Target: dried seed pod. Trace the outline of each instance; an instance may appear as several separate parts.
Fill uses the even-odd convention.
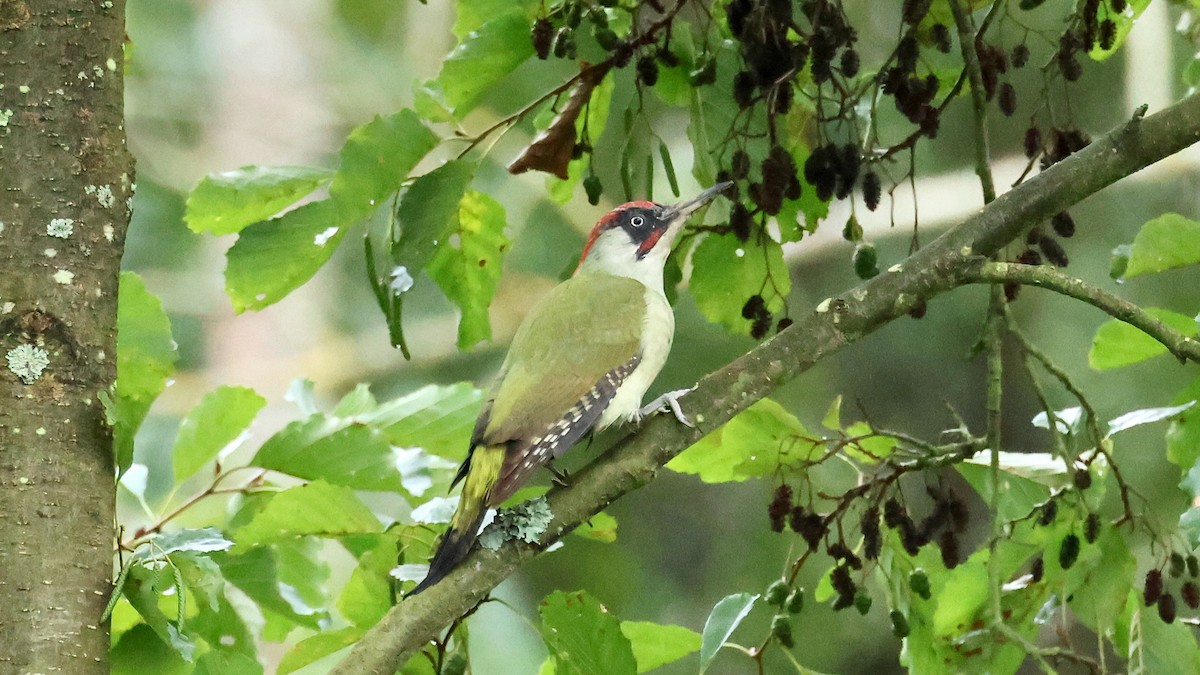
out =
[[[1147,607],[1156,603],[1162,595],[1163,589],[1163,576],[1161,570],[1157,569],[1152,569],[1147,572],[1144,580],[1143,597],[1144,603]]]
[[[1027,265],[1038,265],[1042,264],[1042,259],[1040,254],[1033,248],[1027,248],[1016,258],[1016,262]]]
[[[757,83],[756,79],[752,73],[747,71],[741,71],[734,76],[732,87],[733,98],[738,107],[743,109],[751,106],[755,100],[755,92],[757,87]]]
[[[1183,584],[1180,590],[1180,594],[1187,606],[1193,610],[1200,609],[1200,589],[1194,581],[1188,581]]]
[[[531,30],[531,41],[537,58],[544,60],[549,57],[553,45],[554,35],[554,29],[552,24],[548,18],[544,17],[539,17],[534,23]]]
[[[917,320],[921,319],[926,315],[928,307],[927,300],[924,298],[918,298],[912,308],[908,311],[908,315],[912,318]]]
[[[1186,561],[1188,572],[1190,577],[1195,578],[1200,575],[1200,562],[1195,555],[1190,554],[1186,557]]]
[[[912,73],[915,68],[919,54],[919,46],[916,38],[910,30],[901,40],[898,44],[896,50],[896,55],[897,67],[906,72]]]
[[[777,322],[776,329],[776,333],[781,332],[791,326],[794,322],[791,318],[783,317]]]
[[[1005,82],[1000,85],[998,93],[998,105],[1001,111],[1005,116],[1010,117],[1015,113],[1017,102],[1015,89],[1010,82]]]
[[[1005,282],[1002,286],[1004,296],[1006,302],[1011,303],[1015,301],[1019,295],[1021,287],[1017,282]]]
[[[1076,488],[1080,490],[1086,490],[1092,486],[1092,477],[1090,471],[1086,468],[1077,468],[1073,475],[1073,482]]]
[[[1069,259],[1065,251],[1057,240],[1050,236],[1042,235],[1038,241],[1038,246],[1048,261],[1056,267],[1066,267],[1069,263]]]
[[[770,315],[768,315],[755,319],[750,330],[750,336],[756,340],[760,340],[765,337],[770,329],[772,323]]]
[[[742,309],[742,317],[748,319],[754,319],[766,313],[766,308],[765,301],[761,295],[753,295],[747,300]],[[778,498],[780,492],[786,488],[788,492],[786,499],[790,506],[791,496],[791,488],[786,485],[781,485],[777,492],[776,497]]]
[[[817,548],[826,530],[823,518],[818,513],[807,511],[799,506],[795,506],[790,515],[790,522],[792,529],[802,537],[811,548]]]
[[[1110,6],[1113,12],[1118,14],[1123,13],[1126,8],[1127,4],[1126,0],[1110,0]]]
[[[1027,64],[1030,57],[1030,51],[1028,47],[1025,43],[1021,43],[1013,47],[1010,58],[1013,67],[1018,69],[1023,67]]]
[[[1094,513],[1089,513],[1085,521],[1084,537],[1087,543],[1094,543],[1098,538],[1100,533],[1101,521],[1099,515]]]
[[[1042,151],[1042,138],[1040,130],[1035,126],[1031,126],[1025,132],[1023,140],[1023,146],[1026,157],[1031,159]]]
[[[730,227],[735,236],[742,242],[746,242],[750,236],[754,225],[753,216],[744,205],[739,202],[734,205],[731,212],[730,219]],[[744,318],[754,318],[757,314],[750,316],[745,316]],[[746,311],[744,306],[743,313]]]
[[[954,530],[948,529],[944,529],[938,540],[938,546],[940,550],[943,564],[948,569],[954,569],[960,563],[960,556],[959,543]]]
[[[751,164],[749,155],[745,150],[739,149],[732,154],[730,161],[730,172],[732,177],[737,180],[741,180],[747,177],[749,173]]]
[[[1164,623],[1171,624],[1175,621],[1177,614],[1175,598],[1170,593],[1165,593],[1158,598],[1157,605],[1158,614]]]
[[[863,555],[867,560],[876,560],[881,550],[882,538],[879,519],[880,515],[878,508],[873,506],[865,510],[863,516],[860,527],[863,537]]]
[[[1112,48],[1115,42],[1117,30],[1116,23],[1111,19],[1106,19],[1100,23],[1099,30],[1099,35],[1098,42],[1101,49],[1108,50]]]
[[[857,51],[853,49],[847,49],[842,52],[840,60],[840,69],[844,78],[853,78],[858,73],[860,65],[860,60]]]
[[[1079,79],[1082,74],[1082,65],[1076,57],[1074,53],[1070,52],[1060,51],[1057,57],[1058,64],[1063,77],[1068,81],[1073,82]]]
[[[554,38],[552,52],[558,58],[574,59],[576,54],[576,47],[574,34],[574,30],[570,27],[564,26],[557,31]]]
[[[952,46],[950,30],[945,24],[937,23],[930,28],[930,36],[933,43],[938,51],[944,54],[950,53]]]
[[[889,498],[884,505],[884,523],[890,528],[897,528],[907,515],[902,505],[894,498]]]
[[[1031,580],[1034,584],[1040,582],[1044,576],[1044,561],[1043,557],[1039,556],[1033,560],[1030,567],[1030,572]]]
[[[657,61],[654,56],[648,55],[643,55],[637,60],[636,69],[639,81],[646,86],[651,87],[657,83],[659,73]]]
[[[1075,224],[1072,218],[1068,212],[1064,211],[1056,214],[1052,217],[1051,224],[1053,229],[1058,236],[1066,238],[1072,237],[1076,230]]]
[[[1058,505],[1056,500],[1052,499],[1044,503],[1041,508],[1039,516],[1038,523],[1043,526],[1047,526],[1051,524],[1055,521],[1057,515]]]
[[[1074,565],[1078,558],[1081,546],[1079,537],[1073,533],[1064,536],[1061,544],[1059,554],[1059,564],[1062,569],[1068,569]]]
[[[1177,552],[1172,552],[1169,557],[1169,572],[1171,577],[1178,578],[1184,574],[1186,568],[1186,564],[1183,555]]]
[[[881,181],[879,175],[871,170],[863,174],[862,185],[863,202],[869,211],[874,211],[879,205],[882,193]]]
[[[837,565],[831,571],[830,579],[832,588],[841,596],[854,596],[857,589],[856,586],[852,580],[849,568],[843,565]]]

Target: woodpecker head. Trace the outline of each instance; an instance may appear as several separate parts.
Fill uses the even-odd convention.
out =
[[[709,188],[693,199],[677,205],[665,205],[647,201],[635,201],[620,205],[602,217],[594,227],[585,245],[576,273],[584,269],[598,266],[605,271],[624,276],[642,277],[639,268],[652,268],[661,271],[674,240],[691,214],[708,203],[731,186],[728,181]]]

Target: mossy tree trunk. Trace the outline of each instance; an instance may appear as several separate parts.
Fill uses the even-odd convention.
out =
[[[107,628],[100,620],[111,588],[114,496],[111,435],[98,394],[111,386],[116,374],[116,317],[118,272],[129,214],[134,165],[124,143],[123,80],[124,0],[0,0],[0,355],[0,580],[0,672],[106,672],[109,641]]]

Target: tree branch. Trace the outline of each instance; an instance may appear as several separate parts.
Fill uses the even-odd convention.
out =
[[[1162,344],[1181,361],[1192,361],[1200,363],[1200,342],[1171,328],[1130,301],[1088,284],[1077,278],[1066,275],[1048,266],[1033,266],[1016,263],[992,262],[981,259],[963,269],[962,280],[971,283],[993,283],[1012,282],[1048,289],[1094,306],[1108,314],[1141,330]]]
[[[795,324],[700,382],[695,392],[684,399],[686,411],[698,428],[681,426],[670,416],[654,416],[602,457],[574,475],[572,486],[551,491],[547,498],[555,518],[537,546],[509,541],[497,553],[476,548],[461,565],[439,584],[398,604],[364,636],[333,673],[392,673],[448,624],[474,606],[517,567],[624,494],[651,481],[666,462],[746,408],[810,368],[813,364],[908,312],[917,302],[970,282],[968,269],[978,266],[977,257],[990,255],[1031,227],[1118,180],[1200,141],[1200,95],[1193,96],[1152,116],[1127,122],[1110,134],[1002,196],[899,265],[836,298],[829,298]]]

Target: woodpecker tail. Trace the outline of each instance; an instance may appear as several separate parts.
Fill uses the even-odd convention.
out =
[[[448,529],[442,539],[431,562],[427,575],[406,597],[420,592],[438,582],[453,570],[467,555],[477,538],[480,525],[489,506],[491,494],[500,477],[507,453],[505,445],[483,446],[474,447],[464,464],[465,479],[458,507],[452,518]]]

